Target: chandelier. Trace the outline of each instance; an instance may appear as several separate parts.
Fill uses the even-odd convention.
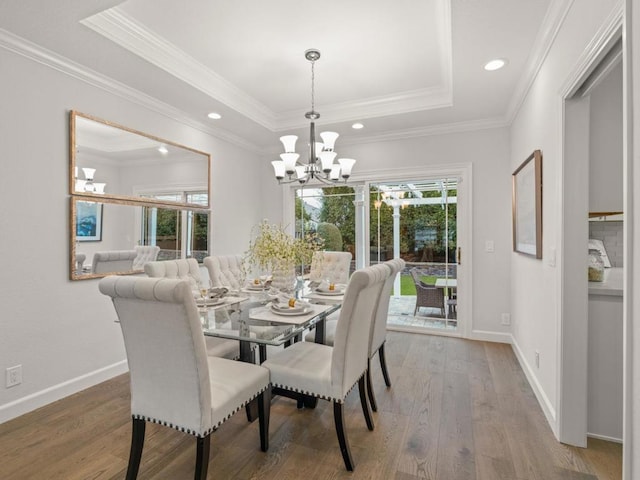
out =
[[[328,131],[319,134],[323,142],[316,142],[314,121],[320,118],[320,114],[315,111],[314,64],[320,57],[320,50],[310,49],[305,52],[305,57],[311,64],[311,110],[305,114],[305,118],[310,120],[309,156],[308,163],[304,164],[298,161],[300,155],[295,152],[295,145],[298,138],[296,135],[288,135],[280,137],[285,152],[280,154],[281,160],[272,161],[275,176],[279,183],[287,183],[298,182],[303,184],[315,179],[326,184],[338,182],[341,178],[346,182],[350,175],[356,160],[347,158],[340,158],[334,163],[337,154],[334,150],[335,141],[340,134]]]
[[[86,192],[100,194],[105,194],[105,189],[106,183],[100,183],[94,182],[94,177],[96,170],[95,168],[81,168],[86,179],[78,179],[78,167],[75,167],[74,173],[75,187],[75,192]]]

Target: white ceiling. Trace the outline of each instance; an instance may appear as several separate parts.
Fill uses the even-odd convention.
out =
[[[334,130],[342,134],[338,142],[356,142],[507,124],[531,80],[566,6],[568,0],[327,0],[311,2],[307,0],[187,0],[179,3],[173,0],[56,0],[0,1],[0,28],[155,98],[227,138],[234,138],[260,149],[279,151],[278,137],[285,131],[305,135],[307,122],[303,114],[310,109],[310,63],[304,59],[304,50],[317,47],[323,55],[316,64],[316,110],[322,114],[317,128]],[[484,62],[499,57],[508,59],[507,68],[493,72],[483,71]],[[215,122],[205,116],[211,110],[224,116]],[[366,127],[356,132],[350,126],[356,120]],[[0,35],[0,45],[7,43],[7,35]]]

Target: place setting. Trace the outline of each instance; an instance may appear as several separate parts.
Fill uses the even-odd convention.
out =
[[[250,292],[262,292],[270,290],[272,281],[272,276],[261,276],[260,277],[256,277],[248,281],[245,286],[243,290]]]
[[[329,304],[338,303],[342,301],[346,288],[346,284],[340,283],[333,283],[327,280],[324,280],[314,285],[310,285],[310,292],[304,296],[307,299],[313,301],[313,303],[320,303]]]
[[[198,292],[194,291],[194,296],[197,306],[206,308],[221,305],[226,303],[228,292],[229,294],[229,289],[225,287],[214,287],[208,288],[201,286],[199,286]]]
[[[284,323],[301,324],[307,321],[310,316],[316,315],[327,306],[313,305],[304,300],[296,299],[285,294],[280,294],[275,297],[265,306],[254,309],[250,312],[250,318],[256,320],[270,321],[277,323]]]
[[[269,305],[269,307],[273,313],[280,315],[291,316],[302,315],[307,314],[313,311],[310,304],[308,302],[286,296],[287,295],[279,295],[273,299]]]
[[[343,295],[346,289],[346,285],[327,281],[322,281],[313,291],[317,294],[323,296],[339,296]]]

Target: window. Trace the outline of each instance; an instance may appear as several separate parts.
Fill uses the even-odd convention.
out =
[[[161,249],[157,260],[165,260],[183,258],[195,258],[200,264],[209,253],[208,243],[209,221],[209,213],[197,211],[145,206],[142,210],[140,245],[158,245]],[[146,193],[144,197],[161,200],[168,200],[203,205],[207,205],[207,191],[185,191],[181,192]]]

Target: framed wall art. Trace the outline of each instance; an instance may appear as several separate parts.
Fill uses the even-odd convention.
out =
[[[84,201],[78,201],[76,208],[76,235],[77,241],[102,241],[102,223],[103,203]]]
[[[540,150],[536,150],[512,173],[512,203],[513,251],[533,256],[538,259],[542,259],[542,155]]]

